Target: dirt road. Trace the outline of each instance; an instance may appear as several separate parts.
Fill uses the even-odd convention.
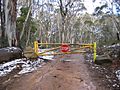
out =
[[[104,90],[106,89],[101,89],[91,78],[89,74],[90,73],[88,69],[87,68],[86,64],[84,63],[84,59],[82,55],[76,54],[77,55],[72,55],[66,56],[62,58],[61,59],[64,60],[71,60],[69,61],[60,61],[60,59],[61,58],[56,58],[54,61],[50,62],[49,62],[41,68],[38,69],[38,70],[28,74],[22,75],[21,77],[17,77],[10,83],[5,87],[5,90]]]

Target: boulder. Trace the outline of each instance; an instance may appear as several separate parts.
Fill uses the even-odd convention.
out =
[[[108,63],[112,63],[112,62],[111,58],[107,55],[98,55],[96,58],[96,59],[95,63],[100,65]]]
[[[23,52],[24,56],[29,59],[36,59],[38,57],[36,53],[35,53],[33,48],[29,46],[25,48]]]
[[[8,47],[4,48],[1,48],[0,51],[0,63],[10,61],[16,59],[22,58],[22,50],[20,48],[16,47]]]

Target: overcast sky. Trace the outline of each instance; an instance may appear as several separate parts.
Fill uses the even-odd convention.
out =
[[[112,0],[97,0],[93,3],[92,1],[94,0],[84,0],[84,4],[87,9],[87,12],[91,14],[94,12],[95,7],[103,5],[107,2],[107,3],[110,9],[111,8],[112,8],[111,4]],[[113,10],[115,14],[116,12],[115,6],[114,5]],[[106,11],[108,9],[104,10],[106,9],[103,10]]]
[[[112,0],[96,0],[93,4],[93,0],[84,0],[84,2],[83,2],[85,6],[87,9],[87,11],[85,11],[82,13],[86,12],[90,14],[92,14],[94,11],[96,7],[104,5],[106,2],[108,4],[109,8],[108,9],[104,9],[104,11],[105,11],[112,7],[111,4]],[[44,3],[50,1],[51,2],[52,1],[55,3],[51,3],[55,6],[53,7],[56,7],[57,9],[58,5],[58,1],[60,0],[44,0],[40,0],[40,3]],[[114,6],[113,10],[114,8],[114,13],[116,13],[115,6]],[[53,1],[56,1],[57,2],[55,2]],[[66,0],[62,0],[64,1]]]

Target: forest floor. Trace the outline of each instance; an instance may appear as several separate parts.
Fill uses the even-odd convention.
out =
[[[112,87],[115,85],[113,84],[109,84],[108,77],[106,81],[106,74],[104,73],[99,73],[99,71],[102,70],[98,67],[100,66],[94,65],[94,66],[86,61],[83,56],[84,55],[77,54],[73,54],[75,55],[66,55],[63,57],[64,56],[55,57],[54,60],[46,63],[40,68],[30,73],[19,75],[17,74],[19,70],[16,69],[6,76],[0,77],[0,90],[120,90],[119,86],[116,86],[116,88]],[[103,69],[105,69],[104,67]],[[65,60],[67,61],[64,61]]]

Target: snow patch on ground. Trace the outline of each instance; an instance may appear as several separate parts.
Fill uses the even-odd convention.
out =
[[[17,74],[22,74],[26,73],[31,72],[38,69],[38,67],[42,67],[41,64],[42,61],[43,63],[43,60],[39,59],[33,62],[31,61],[28,61],[24,64],[22,66],[23,69]]]
[[[119,42],[118,44],[111,45],[107,46],[109,45],[105,45],[102,47],[109,48],[113,48],[117,46],[120,46]]]
[[[27,60],[24,58],[22,59],[17,59],[13,61],[2,64],[0,64],[0,76],[4,76],[8,74],[14,69],[16,69],[18,64],[21,64],[22,68],[21,67],[22,70],[17,74],[22,74],[26,73],[31,72],[34,70],[35,70],[39,67],[41,67],[41,65],[40,65],[43,60],[39,59],[35,61],[31,62],[33,61]]]
[[[120,82],[120,70],[118,70],[114,73],[116,73],[116,76]]]
[[[1,50],[9,52],[13,52],[17,50],[19,51],[23,51],[19,48],[17,47],[5,47],[7,48],[2,48]]]
[[[31,72],[38,69],[39,67],[43,67],[41,65],[44,60],[38,58],[38,59],[33,61],[27,60],[25,59],[27,58],[23,58],[21,59],[17,59],[13,61],[8,62],[3,64],[0,64],[0,76],[5,76],[11,72],[13,70],[17,68],[17,65],[21,64],[21,71],[17,74],[22,74],[26,73]],[[54,55],[53,57],[53,55],[50,56],[39,56],[44,59],[53,60]],[[48,49],[40,49],[39,52],[44,52],[46,50],[50,50]],[[6,50],[15,49],[17,49],[15,47],[11,47]],[[51,54],[52,53],[53,54],[53,52],[49,51],[51,52],[47,52],[44,54]]]
[[[52,60],[54,56],[53,55],[49,55],[47,56],[40,56],[40,58],[51,60]],[[50,49],[39,49],[39,51],[38,49],[39,53],[43,52]],[[52,51],[48,52],[43,53],[45,54],[54,54],[54,52]]]
[[[7,47],[7,49],[14,49],[14,50],[19,48],[15,47]]]

